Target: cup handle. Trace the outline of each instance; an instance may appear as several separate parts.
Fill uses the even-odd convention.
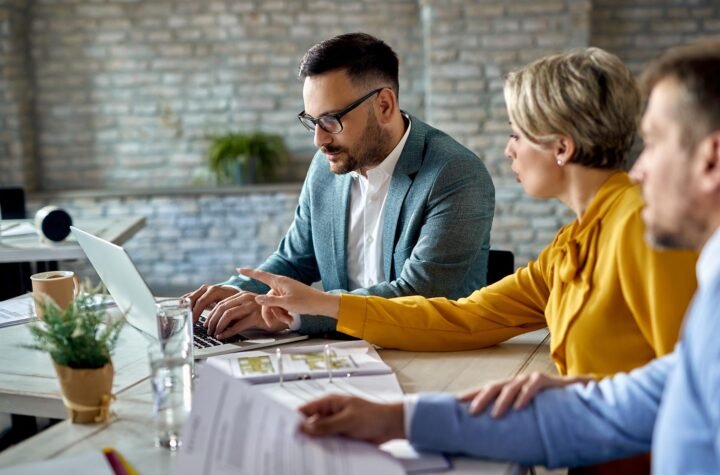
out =
[[[74,291],[74,297],[76,297],[79,295],[81,288],[81,284],[79,279],[77,275],[73,275]]]

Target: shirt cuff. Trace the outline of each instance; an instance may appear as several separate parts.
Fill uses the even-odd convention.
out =
[[[301,324],[301,320],[300,315],[297,314],[289,311],[289,315],[293,318],[293,322],[288,327],[290,331],[298,331],[300,328]]]
[[[419,394],[411,394],[403,397],[404,421],[404,425],[405,437],[410,440],[412,421],[415,411],[419,397]]]

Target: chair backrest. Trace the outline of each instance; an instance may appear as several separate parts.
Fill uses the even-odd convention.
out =
[[[0,217],[3,219],[26,219],[25,197],[24,190],[19,187],[0,187]]]
[[[514,256],[511,251],[503,250],[490,249],[489,252],[487,277],[486,278],[486,285],[490,285],[500,280],[506,276],[514,273]]]
[[[30,278],[32,271],[30,264],[26,262],[19,263],[0,263],[0,301],[8,299],[22,294],[31,289]],[[19,187],[0,187],[0,218],[5,219],[26,219],[25,196],[23,189]]]

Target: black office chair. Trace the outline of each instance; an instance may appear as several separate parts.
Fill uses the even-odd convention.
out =
[[[21,295],[30,289],[30,282],[31,268],[30,263],[23,262],[21,263],[8,263],[0,264],[0,301]],[[26,215],[24,190],[19,187],[5,187],[0,189],[0,217],[3,219],[25,219]]]
[[[8,299],[23,294],[31,289],[30,277],[32,270],[30,263],[26,262],[19,263],[0,263],[0,301]],[[0,218],[5,219],[26,219],[25,197],[24,190],[19,187],[0,187]],[[38,431],[36,417],[12,414],[11,418],[12,424],[11,429],[0,436],[0,451],[21,441],[37,433]]]
[[[490,285],[500,280],[506,276],[514,273],[514,256],[512,251],[489,249],[488,267],[486,281],[487,285]]]

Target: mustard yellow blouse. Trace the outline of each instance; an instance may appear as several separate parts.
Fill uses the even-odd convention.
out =
[[[560,229],[553,242],[541,252],[538,258],[508,277],[455,302],[444,298],[403,297],[390,299],[342,294],[337,330],[384,347],[418,351],[443,351],[473,349],[493,345],[519,334],[547,326],[551,335],[551,355],[560,373],[569,375],[588,374],[599,377],[639,367],[656,357],[671,352],[677,340],[684,312],[696,288],[695,263],[697,256],[695,252],[658,250],[646,244],[641,213],[644,204],[639,190],[622,171],[609,178],[593,199],[581,222],[576,221]]]

